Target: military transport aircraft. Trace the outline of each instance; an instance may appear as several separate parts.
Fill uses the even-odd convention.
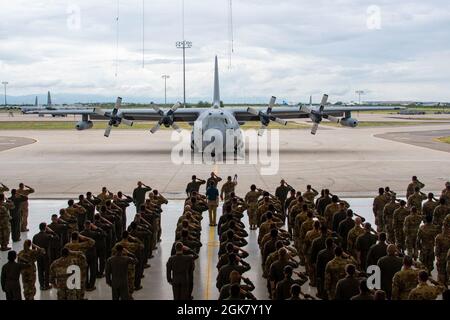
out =
[[[229,145],[226,140],[227,132],[234,132],[235,141],[233,141],[235,148],[242,145],[240,126],[247,121],[261,121],[259,135],[262,135],[271,122],[275,122],[284,125],[288,124],[286,119],[309,118],[314,122],[310,133],[315,135],[319,125],[323,119],[334,122],[346,127],[354,127],[358,126],[358,121],[351,116],[351,111],[380,110],[394,110],[403,109],[399,107],[349,106],[326,106],[328,95],[324,95],[319,106],[309,105],[275,106],[276,97],[272,96],[267,108],[239,107],[221,107],[219,89],[219,77],[217,55],[215,61],[213,104],[210,108],[181,108],[179,102],[169,109],[164,110],[153,104],[149,108],[120,110],[122,98],[118,97],[115,106],[112,110],[105,110],[97,108],[81,110],[69,110],[71,109],[32,112],[39,114],[66,115],[82,115],[82,120],[76,124],[76,130],[83,130],[93,128],[92,119],[104,119],[109,120],[104,136],[108,138],[113,127],[117,127],[121,124],[132,126],[134,121],[158,121],[149,131],[154,134],[161,126],[171,127],[181,133],[181,129],[176,123],[187,122],[192,126],[191,141],[191,149],[196,150],[204,150],[205,146],[209,144],[211,140],[201,139],[203,145],[197,146],[194,140],[194,136],[203,136],[208,130],[213,129],[222,133],[223,145]]]

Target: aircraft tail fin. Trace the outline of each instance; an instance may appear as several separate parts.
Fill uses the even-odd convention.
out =
[[[213,102],[213,106],[221,107],[220,106],[220,96],[219,83],[218,64],[218,59],[216,55],[215,59],[215,63],[214,80],[214,87]]]
[[[312,95],[310,95],[309,105],[312,106]]]
[[[35,97],[35,102],[34,106],[37,107],[38,105],[38,96]]]
[[[47,107],[51,107],[52,104],[50,91],[48,91],[47,100]]]

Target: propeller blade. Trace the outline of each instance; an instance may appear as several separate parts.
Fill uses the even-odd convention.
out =
[[[325,106],[327,104],[328,96],[327,94],[324,94],[321,101],[321,106]]]
[[[172,125],[171,125],[173,129],[177,131],[179,133],[181,133],[182,130],[181,129],[176,123],[172,123]]]
[[[340,122],[340,118],[335,117],[333,116],[327,115],[323,115],[323,119],[324,118],[332,122],[338,123]]]
[[[112,130],[112,126],[111,125],[107,125],[109,126],[105,129],[104,135],[105,137],[109,137],[111,130]]]
[[[311,134],[315,135],[317,131],[319,124],[320,123],[314,122],[312,127],[311,130]]]
[[[248,107],[247,112],[254,115],[258,116],[259,115],[259,111],[251,107]]]
[[[269,105],[267,111],[268,115],[270,113],[272,109],[275,104],[276,100],[276,97],[274,96],[272,96],[270,100]]]
[[[153,109],[158,113],[161,111],[159,107],[157,105],[151,104],[151,108]]]
[[[153,135],[156,131],[158,131],[160,127],[160,123],[158,121],[153,128],[152,127],[150,131]]]
[[[172,106],[171,110],[174,112],[181,106],[180,102],[178,102]]]
[[[121,97],[117,97],[115,105],[115,108],[119,109],[121,105],[122,101],[122,98]]]
[[[121,123],[122,123],[128,126],[132,126],[133,125],[133,121],[123,118],[121,119]]]
[[[258,136],[262,136],[264,133],[267,127],[268,126],[262,125],[261,126],[258,131]]]
[[[279,118],[274,118],[276,119],[272,120],[282,125],[287,125],[287,121]]]

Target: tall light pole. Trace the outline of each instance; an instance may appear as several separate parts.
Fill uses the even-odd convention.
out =
[[[358,90],[354,92],[357,94],[358,94],[359,100],[358,99],[360,105],[361,103],[361,94],[362,96],[365,92],[362,90]]]
[[[164,78],[164,94],[165,100],[164,98],[165,104],[166,105],[167,103],[167,87],[166,82],[167,84],[167,79],[171,78],[170,77],[169,75],[164,74],[165,75],[162,75],[163,80]]]
[[[192,46],[192,42],[184,40],[182,41],[177,41],[176,43],[176,47],[180,49],[182,49],[183,53],[183,106],[186,107],[186,99],[185,76],[185,50],[191,48]]]
[[[5,81],[1,83],[4,85],[4,104],[6,108],[7,105],[7,101],[6,92],[6,88],[8,84],[9,83]]]

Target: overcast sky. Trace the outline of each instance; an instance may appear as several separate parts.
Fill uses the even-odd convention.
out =
[[[365,90],[364,100],[401,100],[450,101],[450,0],[433,0],[369,1],[358,0],[310,1],[288,0],[233,0],[233,16],[234,52],[229,65],[229,0],[185,0],[185,38],[193,42],[193,47],[187,50],[187,100],[212,99],[213,61],[216,54],[219,58],[221,98],[225,101],[269,99],[272,94],[285,101],[307,101],[311,93],[317,102],[322,93],[328,93],[332,102],[357,100],[355,90]],[[165,73],[170,75],[168,82],[168,100],[182,100],[182,75],[181,50],[175,48],[175,42],[182,39],[182,0],[145,0],[145,67],[142,69],[142,0],[119,0],[119,42],[116,50],[117,14],[117,0],[33,0],[0,0],[0,81],[9,81],[8,95],[42,94],[49,90],[56,93],[114,96],[121,95],[125,100],[140,97],[153,101],[164,96],[164,83],[160,76]],[[116,54],[118,71],[116,77]]]

